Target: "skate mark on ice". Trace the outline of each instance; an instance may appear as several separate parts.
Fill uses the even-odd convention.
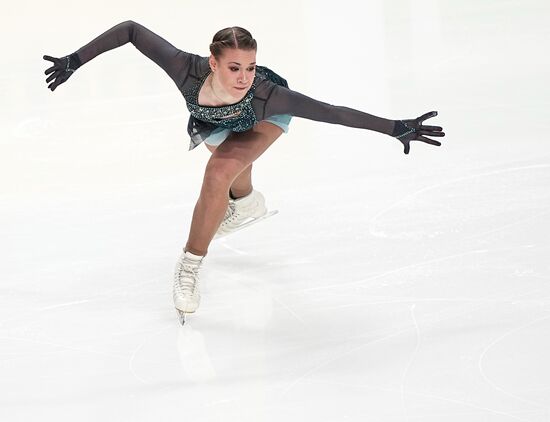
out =
[[[240,255],[246,256],[250,256],[251,254],[247,252],[237,248],[233,247],[226,243],[226,239],[222,238],[221,237],[218,241],[222,246],[232,252],[236,253]]]
[[[36,319],[38,313],[45,312],[65,307],[68,307],[95,302],[108,298],[112,295],[120,292],[124,292],[127,289],[132,289],[149,284],[157,284],[157,282],[148,280],[140,283],[130,283],[127,285],[118,287],[97,293],[90,296],[88,298],[69,302],[65,302],[58,304],[50,305],[40,308],[33,309],[33,315],[32,320]],[[28,318],[19,314],[13,316],[0,321],[0,327],[4,326],[7,323],[15,320]]]
[[[426,192],[449,185],[458,184],[462,182],[469,181],[489,176],[497,175],[510,172],[528,170],[549,168],[550,164],[535,164],[526,166],[512,167],[478,174],[455,178],[447,181],[427,186],[409,194],[403,197],[377,213],[368,221],[368,231],[373,236],[386,238],[391,236],[387,235],[384,231],[376,228],[377,223],[380,218],[395,208],[413,199],[417,202],[423,200],[414,197]],[[502,227],[498,227],[490,230],[487,233],[500,230]],[[537,214],[535,217],[541,216],[547,213],[547,211]],[[511,226],[516,224],[516,222],[504,224],[507,226]],[[401,237],[408,235],[406,233],[401,235]]]
[[[506,299],[462,298],[428,297],[401,297],[389,296],[379,300],[361,302],[357,303],[324,307],[322,311],[332,310],[333,311],[338,309],[354,307],[361,307],[367,305],[379,305],[398,304],[414,302],[421,302],[425,303],[436,302],[472,303],[495,304],[520,304],[543,305],[548,304],[549,299],[530,299],[524,300]],[[540,287],[537,291],[543,290]],[[377,296],[369,296],[374,298]]]
[[[279,400],[283,400],[288,393],[303,380],[317,372],[324,367],[330,364],[355,353],[364,348],[383,341],[403,334],[413,329],[418,329],[418,325],[415,318],[415,322],[413,327],[407,327],[399,329],[378,339],[370,340],[345,352],[342,352],[332,357],[324,359],[322,362],[307,370],[301,375],[295,378],[280,394]],[[438,396],[408,391],[407,394],[423,397],[432,398],[453,403],[461,404],[466,406],[485,411],[498,415],[507,416],[522,422],[530,422],[530,421],[520,418],[510,413],[488,408],[464,401]],[[481,304],[455,314],[440,318],[435,322],[430,319],[433,313],[427,314],[425,318],[428,324],[440,324],[444,322],[463,318],[466,312],[472,313],[484,308],[484,304]],[[518,296],[515,294],[511,299],[529,295],[541,289],[537,288],[523,293]],[[377,386],[372,387],[380,390],[396,392],[402,392],[403,386],[400,390],[392,389],[388,389]],[[320,382],[312,380],[311,382]],[[357,385],[352,386],[357,387]]]
[[[474,239],[498,232],[524,223],[533,223],[533,219],[534,220],[547,215],[550,214],[550,211],[545,211],[534,215],[520,219],[514,222],[483,232],[466,236],[463,237],[463,240],[469,240]]]
[[[348,351],[341,353],[335,357],[329,358],[307,371],[290,383],[290,385],[283,390],[279,397],[279,401],[282,401],[287,394],[297,385],[303,380],[325,366],[333,362],[343,358],[375,343],[383,341],[402,334],[410,330],[410,328],[406,328],[380,338],[355,347]],[[461,400],[429,394],[413,392],[408,390],[407,395],[429,398],[456,404],[460,404],[472,408],[498,415],[510,417],[521,422],[532,422],[518,417],[513,414],[485,407]],[[376,389],[382,391],[387,391],[399,393],[403,389],[393,389],[377,386],[372,386],[365,384],[356,385],[356,384],[335,383],[329,382],[329,384],[340,385],[347,385],[355,387],[360,387]],[[312,383],[324,383],[321,381],[311,380]]]
[[[248,284],[243,284],[240,280],[240,276],[244,274],[248,275],[253,274],[257,271],[263,271],[260,269],[251,269],[247,270],[243,270],[233,274],[227,273],[224,275],[230,277],[234,282],[240,285],[253,291],[259,295],[263,294],[260,289],[252,285]],[[282,300],[274,294],[271,294],[270,297],[273,301],[281,307],[285,309],[288,313],[304,326],[306,325],[305,321],[287,304]]]
[[[517,417],[512,414],[489,408],[462,400],[425,393],[421,393],[413,391],[408,391],[407,394],[415,397],[424,398],[461,405],[478,410],[478,412],[459,412],[431,413],[428,415],[433,416],[447,417],[460,415],[467,416],[479,415],[481,412],[485,412],[509,417],[524,422],[533,422],[528,420]],[[400,391],[399,389],[367,384],[357,384],[341,382],[318,380],[310,380],[310,384],[327,385],[338,387],[362,388],[372,390],[394,393],[398,394]],[[528,414],[539,413],[545,416],[547,415],[547,411],[537,411],[523,410],[521,411],[514,411],[513,414],[520,414],[524,413]],[[465,421],[469,421],[471,419],[462,419]],[[417,415],[416,419],[420,419]]]
[[[76,301],[63,303],[55,305],[51,305],[40,309],[37,311],[47,311],[60,308],[78,305],[91,302],[94,300],[92,299],[83,299],[85,300],[80,300]]]
[[[494,382],[488,377],[483,369],[483,361],[488,351],[507,337],[542,321],[550,319],[550,315],[540,318],[538,318],[530,322],[519,327],[513,328],[497,338],[487,345],[483,351],[482,351],[478,360],[478,365],[479,371],[484,381],[496,390],[508,396],[523,402],[543,409],[547,409],[547,405],[523,398],[503,389]]]
[[[31,343],[41,345],[58,347],[63,351],[67,350],[75,352],[86,353],[99,356],[106,357],[115,358],[125,360],[126,358],[125,356],[114,353],[105,352],[81,347],[77,347],[72,345],[42,340],[31,338],[22,337],[6,336],[0,336],[0,340],[10,340]],[[35,356],[31,355],[32,356],[26,356],[16,358],[18,359],[35,359]],[[59,353],[59,351],[52,351],[47,354],[55,354]],[[10,360],[13,358],[6,359],[0,360],[0,362]]]
[[[436,258],[408,265],[368,277],[353,281],[329,285],[325,286],[313,287],[297,290],[295,291],[301,293],[305,292],[322,290],[336,288],[349,287],[379,279],[391,274],[397,273],[401,271],[432,264],[437,263],[459,257],[475,254],[482,254],[492,251],[488,249],[480,249],[478,250],[473,250]]]
[[[415,337],[416,343],[415,348],[410,356],[409,361],[404,371],[401,383],[401,390],[402,396],[403,408],[405,419],[407,419],[408,413],[407,414],[406,397],[406,390],[405,386],[409,370],[420,347],[420,332],[416,318],[414,314],[415,304],[413,304],[410,308],[412,318],[415,330]]]

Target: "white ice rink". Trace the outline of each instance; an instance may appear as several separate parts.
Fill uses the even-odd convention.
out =
[[[188,421],[253,422],[307,421],[550,422],[550,243],[549,4],[541,0],[381,0],[324,2],[301,0],[271,2],[191,1],[146,1],[43,2],[24,0],[1,6],[0,128],[0,422],[55,421]],[[202,303],[182,328],[172,304],[172,271],[185,242],[209,153],[203,145],[190,152],[185,101],[168,75],[130,44],[102,54],[86,64],[53,92],[47,89],[44,54],[61,58],[125,19],[137,21],[183,50],[206,56],[214,32],[232,25],[247,27],[258,42],[257,64],[268,66],[288,79],[290,88],[317,99],[393,119],[414,118],[435,109],[440,115],[425,122],[445,128],[441,148],[414,141],[408,156],[398,141],[380,133],[296,118],[282,137],[254,164],[253,183],[279,215],[246,230],[212,243],[201,274]]]

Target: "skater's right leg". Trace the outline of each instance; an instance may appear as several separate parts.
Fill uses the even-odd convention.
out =
[[[244,132],[234,132],[213,152],[207,164],[200,195],[195,207],[189,235],[185,250],[197,255],[206,256],[208,247],[218,228],[225,214],[227,207],[229,189],[239,174],[256,160],[284,132],[281,128],[269,122],[261,121],[251,129]]]
[[[266,214],[267,210],[264,197],[260,192],[254,190],[251,181],[251,173],[253,164],[251,163],[235,179],[229,189],[229,198],[225,214],[214,236],[216,237],[228,235],[241,228],[247,223],[260,217]],[[220,144],[210,145],[205,141],[205,145],[212,154]]]
[[[251,179],[252,167],[252,163],[244,169],[236,178],[233,182],[230,187],[229,194],[230,198],[234,199],[243,197],[248,195],[252,192],[253,188]],[[204,143],[208,150],[212,153],[216,150],[217,146],[210,145],[206,142]]]

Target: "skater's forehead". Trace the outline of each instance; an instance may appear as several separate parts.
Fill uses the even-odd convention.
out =
[[[221,56],[221,60],[229,64],[244,65],[252,65],[256,63],[256,51],[252,50],[248,50],[234,49],[226,48]]]

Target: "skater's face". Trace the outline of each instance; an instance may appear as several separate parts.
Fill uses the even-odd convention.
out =
[[[217,61],[212,55],[210,58],[210,67],[215,74],[218,82],[222,85],[225,91],[231,96],[237,98],[242,98],[246,92],[250,89],[255,76],[256,64],[256,50],[246,50],[225,48],[222,55]]]

